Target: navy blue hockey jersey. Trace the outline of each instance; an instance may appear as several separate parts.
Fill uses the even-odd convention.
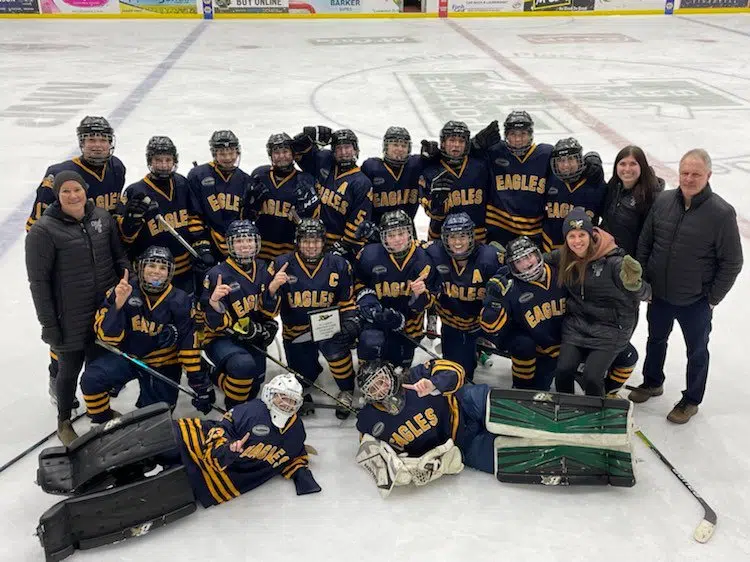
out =
[[[563,245],[564,241],[562,230],[564,219],[572,208],[579,206],[584,208],[595,224],[602,212],[607,189],[602,175],[591,178],[583,177],[572,185],[559,179],[551,174],[548,179],[547,190],[547,196],[543,226],[543,251],[548,252]]]
[[[405,211],[410,218],[414,219],[420,203],[420,194],[419,179],[423,169],[423,162],[421,157],[417,155],[411,155],[402,167],[392,167],[380,158],[369,158],[362,163],[361,170],[372,181],[373,195],[373,203],[372,220],[375,224],[379,224],[382,217],[385,213],[400,209]]]
[[[301,468],[308,466],[308,458],[304,446],[306,435],[302,420],[295,415],[290,418],[284,428],[280,429],[273,425],[269,410],[259,398],[233,407],[220,421],[204,420],[197,418],[183,418],[174,422],[178,445],[193,491],[202,505],[208,507],[229,501],[263,484],[278,474],[289,480]],[[242,439],[246,434],[250,435],[241,454],[229,450],[230,443]]]

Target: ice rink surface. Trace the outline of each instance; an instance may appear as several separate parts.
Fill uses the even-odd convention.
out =
[[[0,461],[5,462],[55,427],[55,412],[47,397],[47,354],[30,300],[23,256],[23,226],[45,166],[78,154],[74,128],[85,114],[108,116],[117,132],[117,154],[128,167],[128,184],[145,175],[144,148],[150,135],[169,134],[178,146],[182,174],[193,160],[209,160],[208,138],[215,129],[233,128],[243,144],[242,165],[247,171],[266,161],[265,142],[271,132],[296,132],[309,123],[352,128],[359,134],[362,158],[381,153],[381,136],[389,124],[407,126],[415,140],[436,137],[444,120],[465,119],[473,131],[515,108],[526,108],[536,120],[538,143],[575,135],[586,149],[601,152],[608,178],[616,151],[629,142],[644,147],[658,173],[675,187],[677,161],[688,148],[705,147],[714,158],[713,188],[736,207],[739,217],[750,217],[750,150],[747,143],[750,112],[750,16],[624,17],[510,19],[307,21],[0,21],[0,127],[3,200],[0,209],[0,266],[5,284],[0,295],[3,406],[0,410]],[[664,420],[684,385],[685,351],[678,328],[670,341],[665,395],[636,407],[636,422],[717,512],[719,521],[713,540],[702,546],[691,535],[702,516],[702,508],[650,450],[635,443],[638,484],[633,488],[561,488],[501,484],[488,475],[470,469],[421,489],[399,489],[382,501],[369,475],[353,462],[358,440],[353,420],[338,422],[329,409],[306,421],[308,440],[320,453],[310,465],[324,492],[297,498],[292,484],[280,478],[228,504],[205,510],[139,539],[76,554],[72,560],[123,561],[293,560],[378,562],[393,561],[690,561],[750,559],[750,489],[748,351],[748,267],[714,314],[708,392],[698,415],[686,426],[675,426]],[[0,475],[0,560],[43,560],[43,552],[33,533],[41,513],[58,501],[35,486],[36,451]],[[510,362],[497,356],[493,369],[479,369],[476,380],[510,387]],[[132,382],[113,404],[121,412],[132,408],[137,390]],[[633,342],[643,355],[646,323],[641,321]],[[190,404],[180,401],[178,414],[193,415]],[[740,218],[745,244],[750,233],[746,219]],[[419,229],[424,233],[427,220],[419,214]],[[327,372],[319,381],[334,388]],[[641,383],[639,368],[630,382]]]

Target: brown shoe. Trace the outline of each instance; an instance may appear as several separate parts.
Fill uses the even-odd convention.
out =
[[[678,402],[667,416],[667,420],[673,423],[680,424],[685,424],[697,413],[699,408],[698,405],[689,403],[683,398]]]
[[[74,440],[78,438],[78,435],[73,428],[70,420],[66,420],[58,423],[57,435],[60,440],[64,446],[68,447]]]
[[[663,393],[663,386],[653,387],[649,387],[644,384],[640,384],[635,390],[631,391],[628,397],[629,400],[635,403],[644,403],[652,397],[661,396]]]

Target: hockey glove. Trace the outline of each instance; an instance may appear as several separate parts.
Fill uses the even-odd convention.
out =
[[[307,136],[312,141],[320,145],[326,145],[330,144],[332,136],[332,129],[325,126],[307,126],[303,128],[303,135]]]
[[[259,343],[263,348],[267,348],[274,340],[278,331],[279,327],[278,323],[274,320],[267,320],[260,324],[261,329],[261,333],[258,337],[260,341]]]
[[[139,192],[132,195],[127,201],[125,209],[125,218],[129,220],[141,221],[149,210],[151,206],[151,200],[145,193]]]
[[[434,141],[422,140],[421,143],[421,150],[420,155],[422,159],[430,160],[437,159],[440,155],[440,151],[438,143]]]
[[[358,338],[361,329],[361,325],[358,317],[350,317],[343,320],[341,324],[341,331],[334,335],[331,339],[332,343],[347,347]]]
[[[486,288],[486,295],[487,299],[490,303],[495,302],[501,302],[504,296],[509,292],[513,285],[513,279],[508,277],[507,276],[507,268],[501,268],[501,270],[488,281]]]
[[[400,331],[404,328],[405,322],[405,318],[403,314],[391,308],[385,308],[379,312],[376,312],[373,316],[373,323],[380,328],[384,330]]]
[[[234,332],[234,336],[239,342],[246,343],[253,343],[264,333],[261,325],[253,321],[248,317],[244,317],[240,319],[233,325],[232,330]]]
[[[202,278],[216,263],[215,258],[213,257],[209,243],[203,243],[194,247],[199,256],[193,258],[193,268]]]
[[[257,175],[253,175],[250,179],[245,191],[243,204],[244,208],[257,212],[265,199],[267,199],[270,193],[268,186],[263,182],[261,177]]]
[[[357,297],[357,303],[360,317],[366,322],[371,323],[375,323],[375,314],[383,311],[382,304],[377,299],[375,292],[371,289],[363,289]]]
[[[305,467],[300,468],[294,473],[293,478],[297,495],[303,495],[320,492],[321,488],[315,480],[312,473],[309,468]]]
[[[331,246],[329,251],[333,254],[344,258],[348,261],[352,261],[349,258],[349,251],[342,241],[336,240]]]
[[[440,214],[444,211],[445,202],[454,185],[455,181],[454,176],[445,169],[433,179],[430,185],[429,195],[430,207],[431,213]]]
[[[376,243],[380,241],[380,236],[378,227],[373,222],[365,220],[356,228],[355,237],[358,240],[365,240],[369,243]]]
[[[595,178],[599,176],[603,177],[602,161],[600,156],[597,152],[591,151],[584,155],[583,159],[584,169],[584,175],[589,178]]]
[[[156,344],[158,349],[165,349],[176,345],[178,338],[178,331],[175,325],[171,324],[168,324],[163,326],[161,331],[156,335]]]
[[[42,327],[42,332],[41,337],[42,341],[52,347],[57,347],[63,343],[62,333],[60,327],[56,325]]]
[[[619,276],[624,286],[628,291],[635,292],[640,290],[643,284],[642,277],[642,268],[639,262],[629,255],[625,255],[622,261]]]
[[[212,384],[207,374],[203,372],[200,372],[190,375],[189,382],[190,387],[197,394],[192,399],[191,403],[196,409],[204,414],[208,414],[216,400],[216,394]]]
[[[295,208],[297,215],[301,218],[307,218],[311,217],[321,201],[320,200],[316,191],[314,182],[310,180],[309,176],[305,175],[300,175],[297,187],[295,191],[295,199],[296,197]]]
[[[477,133],[471,142],[474,149],[480,151],[485,151],[502,140],[500,135],[498,121],[494,120],[486,127]]]

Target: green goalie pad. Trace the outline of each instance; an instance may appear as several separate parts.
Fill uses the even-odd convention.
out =
[[[611,448],[630,445],[632,430],[632,403],[627,400],[522,390],[492,389],[489,393],[485,420],[487,430],[493,434],[516,437],[550,439],[580,445]]]
[[[500,482],[551,485],[608,485],[630,487],[636,483],[630,447],[624,446],[613,448],[582,446],[550,439],[507,437],[500,436],[495,439],[495,473]]]

